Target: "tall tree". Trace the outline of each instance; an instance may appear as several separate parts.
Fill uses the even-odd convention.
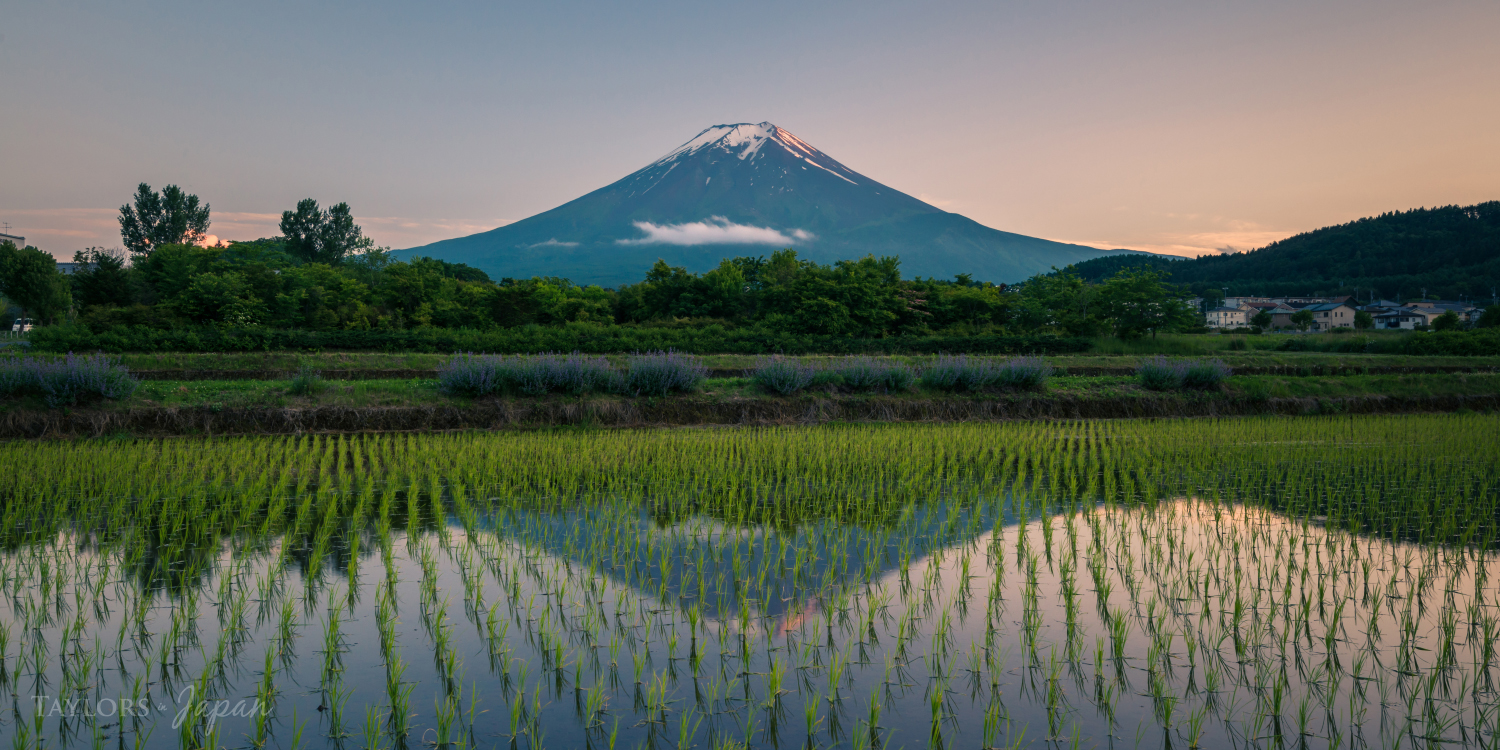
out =
[[[1088,284],[1067,268],[1059,272],[1033,277],[1020,287],[1025,323],[1029,328],[1048,327],[1056,328],[1070,336],[1093,336],[1105,332],[1106,323],[1101,316],[1101,307],[1097,302],[1099,288]]]
[[[1478,328],[1493,328],[1500,327],[1500,304],[1485,308],[1477,324]]]
[[[284,211],[280,224],[288,252],[306,262],[337,265],[345,258],[373,247],[373,241],[363,236],[360,227],[354,224],[348,203],[339,203],[324,211],[320,209],[316,200],[308,198],[299,202],[295,211]]]
[[[120,251],[97,248],[89,248],[74,254],[75,270],[71,277],[73,296],[80,308],[92,306],[128,306],[132,303],[133,291],[125,259]]]
[[[138,187],[133,203],[121,207],[119,220],[123,242],[131,252],[146,256],[156,247],[167,244],[196,243],[204,237],[210,224],[210,206],[206,202],[200,206],[198,196],[186,194],[176,185],[168,185],[158,194],[144,181]]]
[[[1191,308],[1185,303],[1186,293],[1162,281],[1165,273],[1150,268],[1128,267],[1122,269],[1100,286],[1098,295],[1102,316],[1110,320],[1118,336],[1128,339],[1138,338],[1149,331],[1154,339],[1159,330],[1168,330],[1189,325],[1195,317]]]
[[[68,285],[64,276],[57,270],[55,258],[34,247],[18,248],[12,241],[0,242],[0,293],[22,308],[24,316],[29,315],[45,321],[54,321],[67,311],[71,303]]]

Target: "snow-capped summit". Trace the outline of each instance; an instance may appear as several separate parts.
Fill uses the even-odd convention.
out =
[[[904,275],[946,277],[965,272],[978,279],[1007,283],[1104,253],[1100,250],[997,231],[930,205],[851,170],[792,133],[769,122],[715,125],[621,180],[554,209],[488,232],[444,241],[406,251],[476,266],[495,277],[564,276],[576,282],[612,285],[637,282],[657,258],[698,271],[708,270],[724,257],[765,255],[784,247],[795,247],[801,256],[824,263],[868,255],[900,255]]]
[[[856,174],[787,131],[769,122],[755,123],[741,123],[715,126],[705,129],[696,137],[654,162],[652,167],[697,154],[701,151],[717,149],[728,153],[743,161],[754,159],[764,145],[770,144],[792,156],[848,179]]]

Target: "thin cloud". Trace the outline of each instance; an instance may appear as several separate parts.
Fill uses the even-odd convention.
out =
[[[1251,222],[1232,220],[1228,221],[1216,220],[1220,227],[1205,228],[1199,231],[1159,231],[1130,238],[1076,240],[1053,237],[1049,239],[1103,248],[1140,250],[1155,253],[1191,257],[1226,254],[1261,248],[1295,234],[1291,231],[1271,229]]]
[[[524,246],[526,249],[530,249],[548,247],[564,247],[569,248],[578,246],[581,243],[569,241],[560,241],[554,238],[548,240]]]
[[[815,235],[800,229],[794,229],[787,233],[767,227],[736,224],[721,216],[714,216],[705,221],[663,225],[642,221],[634,222],[634,226],[647,234],[645,238],[616,240],[619,244],[630,245],[664,244],[684,246],[734,244],[757,244],[785,246],[813,239]]]

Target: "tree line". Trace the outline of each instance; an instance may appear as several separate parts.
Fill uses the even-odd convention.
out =
[[[30,315],[47,322],[80,324],[97,333],[119,327],[169,329],[192,327],[293,329],[319,331],[504,328],[587,323],[610,326],[717,325],[814,335],[850,337],[1020,335],[1051,333],[1068,336],[1116,335],[1128,338],[1201,327],[1201,316],[1185,302],[1189,292],[1160,269],[1130,267],[1093,282],[1067,269],[1012,286],[976,281],[964,274],[950,280],[902,278],[898,257],[868,257],[825,265],[801,258],[791,248],[765,256],[729,258],[702,274],[658,261],[640,282],[613,289],[576,285],[563,278],[492,279],[480,269],[423,257],[399,259],[364,236],[344,202],[325,209],[309,198],[282,214],[279,236],[207,247],[200,244],[210,225],[210,206],[172,185],[158,193],[142,183],[130,204],[120,207],[122,250],[88,249],[75,254],[76,271],[68,277],[58,272],[50,255],[31,247],[0,246],[0,292]]]
[[[1469,206],[1450,206],[1390,213],[1303,233],[1256,250],[1180,259],[1143,255],[1098,258],[1076,264],[1074,271],[1087,280],[1100,281],[1127,267],[1150,268],[1171,273],[1174,281],[1187,285],[1197,296],[1221,299],[1226,288],[1230,295],[1298,296],[1349,295],[1363,301],[1428,298],[1490,300],[1500,285],[1500,200]]]

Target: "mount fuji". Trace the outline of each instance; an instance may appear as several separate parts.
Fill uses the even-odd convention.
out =
[[[1059,266],[1120,252],[1062,243],[991,229],[959,214],[949,213],[859,174],[776,125],[766,122],[712,126],[666,155],[621,180],[548,211],[493,230],[401,251],[402,256],[422,255],[481,268],[492,277],[562,276],[579,283],[612,286],[640,281],[656,259],[697,272],[707,271],[725,257],[768,254],[792,246],[801,257],[823,263],[872,255],[899,255],[903,275],[947,278],[965,272],[982,281],[1015,282]]]

